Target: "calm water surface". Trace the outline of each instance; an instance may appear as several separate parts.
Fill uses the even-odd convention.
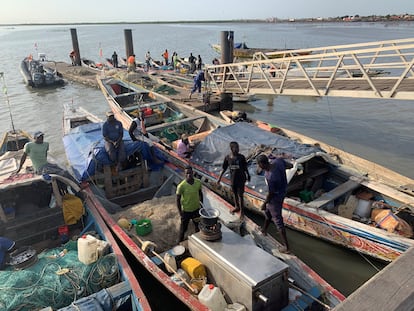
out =
[[[45,139],[50,142],[50,152],[63,163],[66,161],[61,140],[63,104],[73,102],[84,107],[102,117],[109,108],[100,90],[70,82],[62,88],[47,90],[33,90],[25,86],[19,68],[21,60],[29,54],[46,53],[48,59],[69,62],[68,54],[72,50],[70,28],[76,28],[82,57],[101,62],[100,51],[104,57],[110,57],[115,50],[120,56],[125,55],[124,29],[132,29],[134,51],[138,60],[142,61],[147,50],[157,59],[161,59],[161,53],[167,48],[171,54],[174,50],[182,57],[201,54],[204,62],[209,63],[217,55],[209,45],[220,42],[220,31],[234,30],[235,42],[244,41],[251,47],[286,48],[307,48],[334,45],[406,38],[412,37],[413,23],[396,23],[382,24],[378,23],[322,24],[244,24],[230,23],[226,24],[172,24],[154,25],[150,24],[116,25],[30,26],[0,27],[0,72],[4,72],[4,79],[0,80],[2,89],[7,88],[8,97],[2,96],[0,104],[0,132],[11,129],[11,123],[7,100],[9,101],[15,127],[31,131],[41,130],[45,132]],[[365,157],[412,178],[414,174],[412,163],[414,156],[413,122],[414,118],[414,101],[291,97],[263,97],[249,104],[235,107],[249,112],[253,117],[312,136],[349,152]],[[294,252],[345,295],[349,294],[376,273],[376,269],[359,255],[333,246],[290,230],[289,237]]]

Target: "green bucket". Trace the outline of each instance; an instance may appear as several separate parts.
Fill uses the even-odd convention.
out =
[[[144,236],[148,234],[152,231],[152,225],[150,219],[144,219],[137,221],[137,225],[136,223],[135,227],[137,235],[142,236]]]

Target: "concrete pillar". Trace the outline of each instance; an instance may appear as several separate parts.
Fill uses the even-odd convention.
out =
[[[133,43],[132,34],[132,30],[130,29],[125,29],[124,32],[125,46],[126,54],[126,58],[127,58],[133,54],[134,54]]]
[[[221,64],[233,63],[234,36],[234,32],[232,31],[222,31],[221,34]],[[221,96],[220,106],[219,109],[222,110],[233,110],[232,94],[230,93],[223,93],[219,96]]]
[[[78,41],[77,34],[77,32],[75,28],[71,28],[70,30],[71,34],[72,45],[72,49],[75,53],[75,57],[74,62],[76,66],[80,66],[81,64],[81,58]]]

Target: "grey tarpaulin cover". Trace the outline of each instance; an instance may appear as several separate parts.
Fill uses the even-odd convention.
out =
[[[216,129],[201,142],[196,148],[193,154],[191,162],[201,166],[210,172],[219,175],[221,171],[224,158],[230,151],[229,143],[233,141],[238,142],[240,149],[240,153],[244,155],[248,161],[249,171],[252,178],[247,186],[258,189],[265,193],[266,189],[263,177],[256,174],[257,163],[255,157],[263,152],[276,155],[284,153],[291,157],[295,160],[303,158],[310,158],[316,155],[321,155],[321,149],[317,147],[300,143],[286,137],[261,129],[254,125],[243,122],[239,122],[234,124]],[[223,176],[228,177],[229,171]],[[294,166],[293,170],[297,170]]]

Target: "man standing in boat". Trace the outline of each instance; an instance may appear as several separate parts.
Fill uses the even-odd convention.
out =
[[[136,134],[142,135],[148,138],[149,136],[146,130],[144,113],[141,111],[137,111],[136,116],[132,121],[128,131],[129,131],[130,138],[134,141],[138,141],[139,140],[134,133],[139,132]]]
[[[221,185],[220,184],[221,179],[228,167],[230,170],[230,178],[233,195],[233,198],[235,207],[231,211],[232,215],[233,214],[240,211],[240,217],[243,218],[244,216],[243,205],[244,205],[243,201],[244,189],[246,181],[250,181],[250,175],[248,171],[247,162],[245,156],[239,153],[239,144],[236,141],[230,142],[230,147],[231,153],[225,157],[223,162],[222,169],[217,181],[217,185]]]
[[[106,112],[107,120],[102,127],[102,134],[104,138],[105,142],[105,149],[110,159],[116,166],[116,172],[122,169],[122,163],[126,160],[126,156],[125,147],[123,141],[123,129],[121,121],[116,120],[112,111]]]
[[[272,220],[277,228],[281,236],[282,242],[284,244],[284,248],[279,251],[285,253],[289,253],[289,247],[282,215],[282,211],[283,203],[287,190],[286,164],[282,157],[274,159],[270,161],[266,155],[263,154],[258,156],[257,163],[260,169],[264,171],[264,175],[268,186],[268,193],[261,207],[265,214],[265,221],[261,231],[265,235],[267,234],[267,230]]]
[[[179,240],[180,242],[184,240],[185,233],[187,230],[190,220],[192,220],[194,224],[196,233],[199,231],[198,223],[199,225],[199,217],[200,201],[202,204],[203,200],[202,186],[201,181],[193,176],[193,171],[191,166],[187,166],[185,169],[185,179],[177,186],[176,195],[176,202],[179,213],[181,217],[180,233]]]

